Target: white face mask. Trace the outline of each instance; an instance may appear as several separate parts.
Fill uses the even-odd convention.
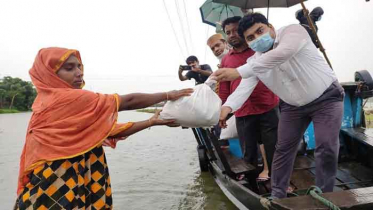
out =
[[[216,56],[219,60],[220,62],[221,60],[229,51],[228,47],[227,49],[226,47],[223,52],[218,56]]]

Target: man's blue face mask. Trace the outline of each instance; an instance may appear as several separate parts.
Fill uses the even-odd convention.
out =
[[[269,32],[267,32],[253,41],[249,43],[249,47],[253,50],[257,52],[266,52],[271,49],[274,43],[274,39],[271,37]]]

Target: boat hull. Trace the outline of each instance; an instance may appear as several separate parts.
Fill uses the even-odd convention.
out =
[[[209,169],[212,174],[215,181],[223,192],[231,202],[241,210],[266,210],[260,203],[261,196],[258,195],[242,185],[242,184],[223,173],[219,166],[214,162],[210,162]]]

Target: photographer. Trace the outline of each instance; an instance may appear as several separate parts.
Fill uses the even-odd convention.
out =
[[[195,81],[196,85],[204,83],[207,79],[212,73],[211,67],[207,64],[199,65],[199,62],[196,56],[189,56],[186,60],[187,66],[183,66],[181,65],[178,72],[179,78],[182,81],[189,80],[193,78]],[[182,73],[183,71],[188,71],[184,76]]]

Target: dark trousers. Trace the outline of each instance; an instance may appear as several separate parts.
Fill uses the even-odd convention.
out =
[[[271,182],[272,186],[272,196],[276,198],[282,198],[286,197],[286,191],[289,185],[298,146],[301,138],[311,121],[314,125],[316,146],[315,150],[316,170],[316,185],[321,188],[323,192],[332,192],[334,186],[337,169],[339,148],[339,133],[341,125],[343,113],[343,105],[344,91],[338,82],[334,82],[319,98],[304,106],[298,107],[293,106],[281,101],[280,106],[281,111],[278,132],[278,139],[274,156],[272,168]]]
[[[279,118],[279,114],[278,107],[277,107],[265,113],[256,115],[250,115],[242,117],[236,117],[236,125],[241,147],[244,158],[245,161],[257,167],[258,157],[258,143],[263,143],[265,148],[268,165],[269,169],[271,169],[272,163],[275,147],[277,140],[277,130]]]

